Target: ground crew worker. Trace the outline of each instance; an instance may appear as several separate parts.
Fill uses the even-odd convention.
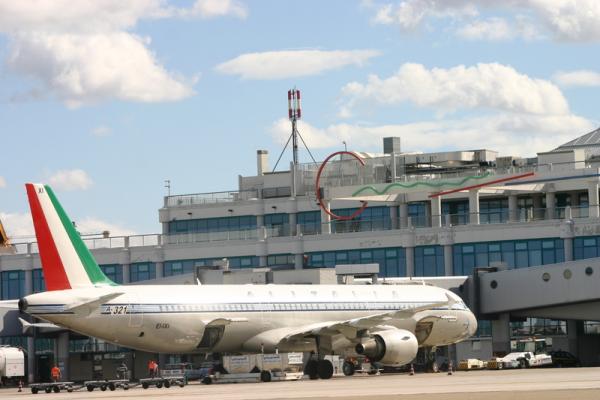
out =
[[[53,382],[57,382],[61,377],[61,372],[59,367],[55,364],[51,370],[51,377]]]
[[[154,362],[153,360],[149,360],[148,363],[148,373],[149,377],[153,378],[154,376]]]

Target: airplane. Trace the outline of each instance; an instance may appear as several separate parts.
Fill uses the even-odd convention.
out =
[[[443,346],[459,342],[473,335],[477,328],[476,318],[459,296],[442,288],[426,285],[134,285],[117,285],[105,276],[62,207],[49,185],[27,183],[26,188],[36,234],[47,291],[26,296],[17,301],[20,311],[60,327],[126,347],[156,353],[252,353],[286,351],[313,352],[304,369],[311,379],[330,379],[333,373],[333,364],[322,356],[335,352],[354,351],[384,365],[403,366],[414,359],[419,347]]]

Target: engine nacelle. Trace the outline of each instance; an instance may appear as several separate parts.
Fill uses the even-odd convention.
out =
[[[412,332],[402,329],[389,329],[375,334],[357,344],[355,349],[357,353],[368,357],[373,361],[382,363],[386,365],[403,365],[408,363],[415,358],[418,350],[418,342],[415,336]]]

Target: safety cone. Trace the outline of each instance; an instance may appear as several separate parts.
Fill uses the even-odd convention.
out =
[[[414,366],[411,362],[410,371],[409,375],[411,376],[415,374],[414,367]]]
[[[19,382],[18,388],[18,392],[22,392],[22,389],[23,385],[21,379]]]
[[[452,375],[453,373],[453,361],[451,360],[449,361],[448,370],[448,375]]]

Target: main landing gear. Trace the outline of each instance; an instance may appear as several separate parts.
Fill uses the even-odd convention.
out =
[[[330,379],[332,376],[334,371],[333,364],[328,360],[322,358],[320,350],[321,349],[319,336],[315,336],[315,340],[317,351],[317,353],[315,354],[311,352],[311,356],[304,369],[305,374],[308,375],[311,380],[319,379]]]

